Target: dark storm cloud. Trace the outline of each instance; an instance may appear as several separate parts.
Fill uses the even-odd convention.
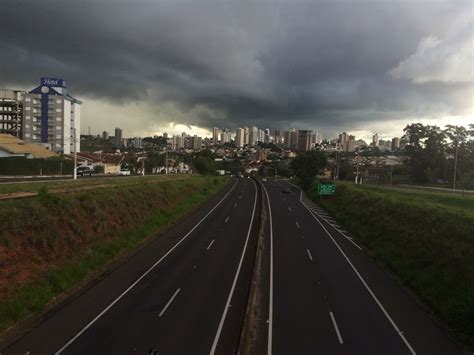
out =
[[[426,115],[441,109],[457,115],[466,109],[466,92],[472,89],[472,82],[438,81],[436,77],[420,84],[417,80],[419,66],[416,62],[424,53],[419,43],[425,38],[449,38],[454,23],[471,8],[470,2],[327,1],[233,2],[85,1],[74,3],[62,1],[7,1],[3,3],[0,27],[0,86],[16,86],[31,87],[34,80],[42,76],[65,77],[77,96],[116,102],[138,101],[151,106],[172,103],[185,113],[200,105],[211,111],[189,116],[184,123],[209,127],[226,124],[230,127],[255,124],[265,127],[283,127],[294,126],[338,128],[352,127],[363,122],[397,117],[406,113]],[[411,57],[417,51],[422,54]]]

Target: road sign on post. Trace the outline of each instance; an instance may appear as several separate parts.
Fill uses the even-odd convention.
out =
[[[335,184],[318,184],[318,195],[335,195]]]

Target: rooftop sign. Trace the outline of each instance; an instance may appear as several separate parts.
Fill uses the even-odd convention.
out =
[[[40,83],[42,85],[50,86],[55,87],[66,87],[66,81],[62,79],[54,78],[41,78]]]

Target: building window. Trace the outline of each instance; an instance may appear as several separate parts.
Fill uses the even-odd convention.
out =
[[[30,133],[25,133],[25,138],[30,138]]]
[[[27,123],[25,126],[26,129],[29,129],[30,127]]]
[[[62,101],[60,100],[56,100],[56,103],[60,104]]]
[[[62,118],[61,120],[61,117],[57,117],[56,120],[57,122],[61,122]]]
[[[56,139],[60,139],[63,137],[60,135],[56,135]]]
[[[26,111],[30,111],[31,109],[31,107],[26,106],[25,109]]]
[[[57,112],[62,112],[61,108],[57,108],[56,111]]]
[[[56,144],[57,149],[58,148],[62,146],[60,144]]]
[[[56,126],[56,130],[61,130],[61,126]]]
[[[31,118],[31,116],[30,115],[26,115],[25,118],[26,120],[30,120]]]
[[[30,102],[31,100],[31,98],[27,97],[25,99],[26,102]]]

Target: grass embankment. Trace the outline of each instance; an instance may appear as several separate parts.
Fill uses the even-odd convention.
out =
[[[36,197],[18,200],[0,202],[0,307],[0,330],[1,330],[35,312],[41,312],[52,298],[69,289],[94,272],[102,270],[107,263],[117,258],[122,253],[132,250],[151,234],[161,231],[182,216],[220,190],[228,180],[222,177],[187,176],[176,180],[170,179],[148,179],[136,180],[134,185],[127,184],[120,186],[83,191],[71,194],[51,194],[43,191]]]
[[[474,198],[422,192],[407,192],[348,184],[338,184],[336,196],[320,201],[314,193],[311,197],[332,214],[339,222],[356,236],[358,240],[372,251],[373,255],[395,273],[402,282],[414,291],[459,338],[462,342],[474,347]]]
[[[6,194],[20,192],[37,192],[45,188],[46,188],[51,192],[67,189],[71,189],[89,187],[100,187],[104,185],[133,185],[143,181],[160,181],[175,180],[186,178],[188,175],[151,175],[147,176],[124,176],[120,177],[86,178],[79,177],[77,180],[67,179],[69,180],[50,180],[31,182],[0,183],[0,194]]]

